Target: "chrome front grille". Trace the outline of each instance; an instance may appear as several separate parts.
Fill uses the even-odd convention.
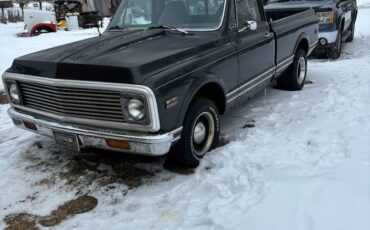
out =
[[[24,106],[42,111],[64,116],[83,118],[115,122],[121,122],[125,121],[122,110],[120,100],[120,93],[112,91],[105,90],[78,88],[62,87],[45,85],[37,83],[19,82],[19,88],[21,92],[22,102]]]

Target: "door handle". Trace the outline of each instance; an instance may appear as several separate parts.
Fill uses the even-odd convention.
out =
[[[264,37],[267,38],[271,37],[273,34],[274,33],[268,32],[265,34],[264,33]]]

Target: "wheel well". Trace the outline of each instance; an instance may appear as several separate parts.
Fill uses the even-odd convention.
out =
[[[224,92],[222,88],[219,84],[215,83],[208,83],[206,84],[200,88],[194,96],[192,100],[192,101],[197,97],[201,97],[206,98],[214,102],[218,109],[220,114],[222,114],[225,112],[226,104],[226,100]]]
[[[52,29],[46,26],[38,26],[40,27],[36,27],[35,30],[36,31],[40,31],[44,30],[48,32],[52,32]]]
[[[303,49],[306,53],[307,54],[309,50],[309,45],[307,39],[303,38],[303,40],[302,38],[298,45],[296,51],[300,49]]]

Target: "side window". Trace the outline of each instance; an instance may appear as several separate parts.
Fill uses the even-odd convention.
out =
[[[237,8],[236,6],[237,12],[238,24],[239,26],[244,25],[245,22],[249,20],[252,20],[258,22],[262,21],[262,20],[258,3],[258,0],[236,0],[236,2]]]

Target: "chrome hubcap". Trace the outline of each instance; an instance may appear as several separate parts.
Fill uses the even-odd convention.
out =
[[[306,62],[304,57],[301,57],[299,60],[297,69],[298,83],[301,84],[302,84],[305,78],[306,72]]]
[[[192,139],[192,147],[196,155],[200,157],[204,156],[210,149],[213,142],[214,137],[215,133],[215,124],[214,120],[212,116],[209,112],[204,112],[198,116],[195,123],[194,123]]]
[[[199,144],[205,139],[206,135],[206,128],[204,124],[202,123],[204,122],[199,122],[195,127],[194,131],[194,135],[193,135],[195,143],[198,144]]]

